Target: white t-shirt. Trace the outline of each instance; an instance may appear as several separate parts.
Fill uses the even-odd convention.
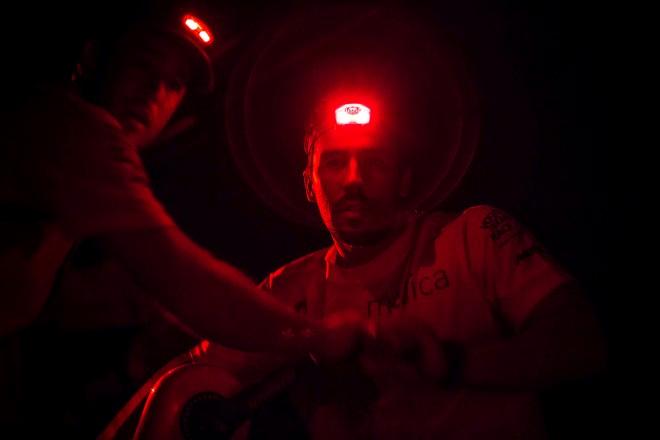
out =
[[[317,317],[352,308],[378,325],[400,313],[424,323],[432,329],[439,340],[452,341],[468,346],[483,344],[502,339],[518,331],[540,300],[571,279],[560,267],[550,260],[531,234],[504,212],[488,206],[477,206],[454,218],[441,214],[434,214],[412,221],[401,236],[385,251],[371,261],[361,266],[348,268],[337,265],[335,248],[311,254],[285,266],[268,277],[263,286],[299,310]],[[338,435],[349,438],[543,438],[543,427],[535,396],[531,393],[483,392],[465,389],[445,390],[431,387],[390,384],[365,411],[362,420],[354,420],[342,409],[347,402],[337,401],[320,407],[310,424],[316,438],[329,438]]]

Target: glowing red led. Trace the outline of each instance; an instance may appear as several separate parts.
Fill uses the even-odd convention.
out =
[[[362,104],[356,103],[350,103],[338,107],[335,111],[335,120],[338,125],[344,125],[353,124],[364,125],[369,124],[371,117],[371,112],[370,108]]]
[[[192,15],[188,14],[183,17],[183,23],[187,31],[198,39],[202,42],[207,45],[211,44],[214,38],[209,28],[203,21]]]
[[[191,30],[195,31],[196,30],[200,27],[198,23],[195,20],[191,18],[187,18],[185,21],[186,26]]]

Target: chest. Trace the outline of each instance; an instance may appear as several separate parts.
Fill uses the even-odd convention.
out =
[[[386,272],[381,280],[367,280],[357,276],[339,281],[331,279],[325,280],[308,294],[310,308],[319,317],[349,310],[355,311],[377,326],[387,325],[388,321],[401,318],[412,319],[431,327],[439,339],[462,340],[489,339],[498,337],[501,331],[493,315],[493,311],[483,287],[469,272],[457,256],[449,253],[437,256],[430,264],[417,264],[399,272]],[[385,276],[393,274],[397,276]]]

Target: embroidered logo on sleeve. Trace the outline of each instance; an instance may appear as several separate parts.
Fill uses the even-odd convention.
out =
[[[520,228],[517,222],[511,217],[502,211],[497,209],[492,209],[483,220],[481,224],[481,228],[487,231],[492,241],[499,247],[504,246],[507,242],[520,233]]]

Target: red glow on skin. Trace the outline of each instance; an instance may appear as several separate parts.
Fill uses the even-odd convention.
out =
[[[316,203],[323,220],[335,239],[342,243],[357,244],[366,244],[379,237],[386,235],[396,222],[401,197],[405,194],[404,170],[399,161],[396,147],[382,137],[378,130],[374,130],[368,125],[348,124],[350,125],[337,125],[335,129],[325,133],[318,141],[314,149],[309,192]]]
[[[325,137],[331,139],[334,144],[342,145],[347,148],[358,149],[373,148],[373,146],[382,143],[383,140],[377,131],[368,126],[355,124],[348,124],[344,125],[339,125],[336,129],[331,132],[327,133]]]

